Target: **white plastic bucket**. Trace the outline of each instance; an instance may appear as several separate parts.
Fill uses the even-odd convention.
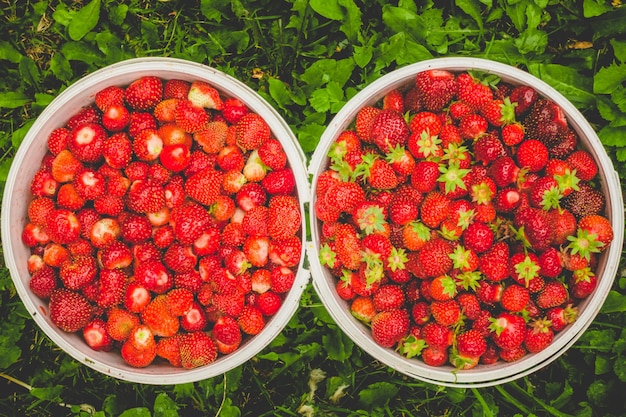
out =
[[[322,136],[309,165],[309,173],[312,177],[312,196],[315,196],[317,178],[328,166],[327,154],[333,142],[354,120],[360,108],[367,105],[373,105],[389,92],[413,82],[417,73],[430,69],[445,69],[456,72],[473,69],[494,74],[512,85],[528,85],[534,87],[541,96],[552,100],[560,106],[566,114],[569,124],[578,135],[582,146],[591,152],[599,166],[599,176],[603,193],[607,196],[606,213],[611,222],[614,232],[614,239],[611,245],[600,257],[596,272],[598,283],[594,293],[579,304],[579,317],[573,324],[556,335],[552,344],[541,352],[527,355],[520,360],[511,363],[500,361],[492,365],[481,364],[469,370],[456,371],[452,366],[430,367],[418,359],[407,359],[391,349],[382,348],[372,340],[370,329],[351,315],[348,303],[339,297],[335,289],[336,279],[319,263],[320,224],[315,221],[314,200],[309,205],[309,216],[311,220],[311,241],[307,246],[314,287],[333,318],[347,335],[358,345],[373,357],[394,369],[417,379],[445,386],[464,387],[490,386],[511,381],[534,372],[558,358],[579,338],[595,318],[607,296],[617,271],[622,248],[624,228],[624,207],[619,178],[597,135],[581,113],[562,95],[549,85],[528,73],[512,66],[483,59],[471,58],[439,58],[420,62],[398,69],[376,80],[355,95],[336,115]]]
[[[153,364],[145,368],[134,368],[126,364],[118,352],[94,352],[77,333],[66,333],[58,329],[48,318],[48,304],[35,296],[28,288],[30,276],[26,266],[31,251],[22,243],[21,234],[27,219],[27,208],[31,199],[30,182],[38,168],[47,150],[47,137],[53,129],[63,126],[69,117],[82,107],[92,102],[96,93],[104,87],[112,85],[125,86],[144,75],[151,75],[166,79],[197,80],[206,81],[220,91],[223,96],[238,98],[267,121],[274,137],[280,141],[284,148],[295,177],[302,218],[305,218],[304,204],[308,199],[309,187],[305,166],[305,158],[292,131],[282,117],[261,97],[249,87],[232,77],[208,66],[183,60],[170,58],[137,58],[120,62],[96,71],[73,84],[56,97],[39,116],[25,137],[16,154],[7,179],[2,204],[2,242],[6,262],[18,293],[28,311],[39,326],[52,341],[78,361],[105,374],[127,381],[157,385],[193,382],[222,374],[244,363],[263,349],[279,334],[298,308],[301,295],[308,282],[310,274],[303,266],[305,255],[303,250],[293,286],[287,295],[280,310],[269,320],[261,333],[250,338],[233,353],[221,356],[211,364],[193,369],[176,368],[165,363]],[[306,225],[303,220],[301,236],[306,236]]]

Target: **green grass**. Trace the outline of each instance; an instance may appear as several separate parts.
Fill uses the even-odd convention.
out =
[[[1,0],[0,9],[0,180],[4,183],[16,149],[39,113],[60,91],[90,72],[120,60],[142,56],[170,56],[203,63],[235,76],[266,98],[288,121],[307,155],[314,151],[324,127],[350,97],[372,81],[397,68],[431,57],[454,56],[484,57],[523,68],[552,85],[574,103],[595,127],[623,181],[626,175],[626,8],[620,1],[493,0],[405,1],[400,2],[340,0],[181,1],[113,0],[69,1]],[[589,329],[568,352],[535,374],[496,387],[467,389],[441,387],[412,379],[374,360],[341,332],[319,301],[312,287],[306,288],[296,315],[273,343],[247,363],[221,376],[190,384],[159,386],[134,384],[107,377],[75,361],[56,346],[37,328],[19,300],[5,265],[0,270],[0,393],[0,414],[20,416],[62,415],[79,416],[311,416],[622,416],[626,410],[624,395],[626,388],[626,280],[622,265],[606,304]],[[322,371],[325,378],[313,383],[310,377]]]

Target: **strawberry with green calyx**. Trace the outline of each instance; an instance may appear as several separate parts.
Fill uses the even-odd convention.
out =
[[[384,276],[384,263],[377,254],[369,254],[362,251],[359,264],[359,275],[367,287],[371,288],[378,285],[382,280]]]
[[[359,230],[366,234],[379,233],[386,231],[386,210],[378,203],[364,199],[362,202],[358,203],[352,212],[352,217]]]
[[[324,243],[320,248],[319,253],[319,257],[320,263],[324,266],[326,266],[331,269],[335,269],[341,265],[340,261],[338,260],[336,252],[332,248],[330,243]]]
[[[458,162],[451,162],[447,165],[443,164],[439,164],[439,169],[440,175],[437,181],[439,182],[439,189],[452,198],[452,199],[461,197],[468,191],[468,187],[464,180],[470,171],[469,169],[461,169]]]
[[[569,283],[569,290],[572,297],[578,299],[583,299],[589,296],[595,289],[597,285],[597,277],[593,271],[588,267],[573,270]]]
[[[588,261],[589,261],[592,253],[600,253],[605,244],[598,239],[598,235],[584,228],[578,227],[576,235],[568,236],[569,243],[566,248],[569,250],[571,255],[578,255]]]
[[[540,352],[549,346],[552,342],[554,337],[554,333],[550,319],[536,319],[529,323],[524,341],[524,345],[527,351],[531,353]]]
[[[430,69],[417,74],[415,80],[415,86],[418,92],[419,101],[427,111],[440,112],[452,99],[456,93],[457,87],[454,73],[441,69]]]
[[[467,71],[457,75],[457,87],[458,85],[457,97],[475,111],[479,109],[489,101],[493,100],[494,95],[490,85],[496,85],[499,81],[499,76],[482,74],[476,71]]]
[[[370,323],[373,318],[377,312],[372,297],[368,296],[358,296],[353,299],[350,305],[350,314],[360,321],[366,323]]]
[[[530,188],[529,201],[532,206],[545,210],[556,209],[560,209],[560,202],[563,196],[561,189],[557,181],[554,177],[543,176],[537,179]]]
[[[598,214],[583,216],[578,222],[578,228],[587,232],[591,235],[595,235],[595,240],[600,243],[599,250],[604,251],[609,246],[613,239],[614,235],[612,226],[608,218]]]
[[[502,99],[496,99],[486,102],[480,107],[479,111],[487,120],[492,126],[501,127],[515,122],[515,108],[518,103],[512,103],[509,97],[506,97]]]
[[[417,159],[432,159],[441,157],[443,154],[443,149],[441,146],[441,141],[437,135],[433,135],[429,133],[429,130],[424,130],[420,133],[413,133],[409,138],[407,142],[407,147],[411,154]]]
[[[380,312],[375,315],[371,321],[372,336],[375,342],[384,347],[393,347],[405,337],[408,335],[410,323],[409,313],[404,309],[396,309],[394,310]]]
[[[511,256],[510,263],[510,275],[517,283],[526,287],[529,287],[531,282],[538,277],[541,269],[538,256],[531,252],[526,253],[524,252],[517,252]]]
[[[418,220],[414,220],[402,226],[402,240],[403,244],[408,250],[415,251],[420,250],[423,246],[432,236],[431,229]]]
[[[503,312],[490,320],[489,328],[491,332],[491,337],[495,344],[502,349],[513,349],[521,346],[524,341],[526,330],[526,320],[520,315],[507,312]]]
[[[390,252],[386,260],[386,268],[390,270],[391,272],[395,272],[399,270],[404,270],[408,261],[408,256],[407,258],[406,251],[402,248],[392,247]]]
[[[435,300],[440,301],[444,301],[452,299],[457,295],[458,291],[457,283],[456,279],[447,274],[445,274],[433,278],[430,282],[429,291],[431,297]]]
[[[474,368],[479,362],[480,357],[487,351],[487,342],[481,333],[474,329],[469,329],[455,336],[455,342],[449,358],[451,364],[456,368],[465,370]]]
[[[462,273],[475,271],[478,267],[478,257],[475,251],[467,248],[460,244],[455,246],[454,250],[449,256],[453,262],[453,268],[458,270]]]
[[[376,145],[381,152],[386,153],[397,146],[405,146],[409,133],[409,126],[401,113],[391,109],[382,109],[374,119],[369,132],[371,141]]]
[[[362,174],[362,178],[367,181],[370,187],[380,190],[387,190],[395,188],[399,183],[399,179],[393,167],[385,160],[373,153],[370,153],[362,156],[362,163],[354,170]]]
[[[398,352],[402,355],[408,359],[421,355],[423,350],[427,347],[426,343],[424,339],[417,338],[414,334],[410,334],[401,341],[398,347]]]
[[[567,325],[575,322],[579,314],[578,307],[572,305],[572,304],[568,304],[565,306],[559,306],[550,308],[546,310],[546,318],[550,320],[551,326],[553,331],[558,332],[564,329]]]
[[[386,161],[391,164],[392,168],[396,171],[397,174],[403,176],[408,176],[412,174],[416,165],[415,159],[411,153],[405,147],[400,145],[397,145],[387,153],[385,157]]]
[[[566,160],[572,167],[576,172],[580,180],[586,181],[590,181],[594,179],[598,172],[598,166],[593,157],[588,151],[582,149],[578,149],[570,154],[566,159]]]

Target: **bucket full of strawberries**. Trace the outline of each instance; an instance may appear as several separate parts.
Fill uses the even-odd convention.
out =
[[[172,384],[196,381],[224,373],[248,360],[271,342],[295,312],[310,275],[303,266],[305,218],[303,209],[309,190],[302,151],[287,124],[276,111],[244,83],[205,65],[169,58],[137,58],[115,64],[84,77],[57,96],[35,121],[17,152],[6,183],[2,208],[2,242],[6,261],[19,294],[30,314],[52,341],[77,360],[105,374],[128,381],[152,384]]]
[[[314,286],[337,324],[365,351],[387,365],[417,379],[448,386],[488,386],[510,381],[538,370],[563,354],[594,320],[612,285],[621,252],[624,226],[622,194],[617,173],[593,129],[577,109],[556,90],[523,70],[487,60],[468,58],[443,58],[424,61],[393,71],[367,86],[345,105],[328,126],[308,168],[313,180],[310,210],[312,242],[309,253]]]

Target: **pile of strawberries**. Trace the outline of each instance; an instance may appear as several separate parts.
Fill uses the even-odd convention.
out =
[[[529,86],[509,84],[492,75],[470,71],[455,72],[433,68],[419,73],[411,84],[388,93],[377,104],[362,106],[351,125],[330,145],[327,168],[319,175],[315,186],[314,207],[320,230],[319,260],[336,279],[336,292],[349,303],[352,314],[370,326],[373,340],[381,346],[397,349],[404,357],[418,357],[431,367],[449,364],[457,369],[470,369],[480,363],[511,362],[548,347],[556,335],[578,317],[578,302],[591,294],[598,283],[594,270],[599,256],[613,240],[612,226],[604,214],[606,199],[599,187],[598,167],[592,155],[584,149],[560,107]]]
[[[246,338],[260,333],[269,319],[277,312],[293,284],[302,253],[301,232],[302,220],[294,176],[280,141],[274,137],[267,122],[238,99],[224,96],[207,82],[144,76],[123,87],[112,85],[99,91],[91,104],[69,114],[65,125],[54,130],[47,139],[48,150],[31,182],[32,200],[28,207],[28,220],[21,237],[32,253],[28,261],[29,287],[36,296],[49,301],[49,318],[64,332],[78,332],[93,350],[119,351],[125,362],[134,367],[145,367],[156,361],[166,361],[177,367],[193,368],[211,363],[219,356],[234,352]]]

